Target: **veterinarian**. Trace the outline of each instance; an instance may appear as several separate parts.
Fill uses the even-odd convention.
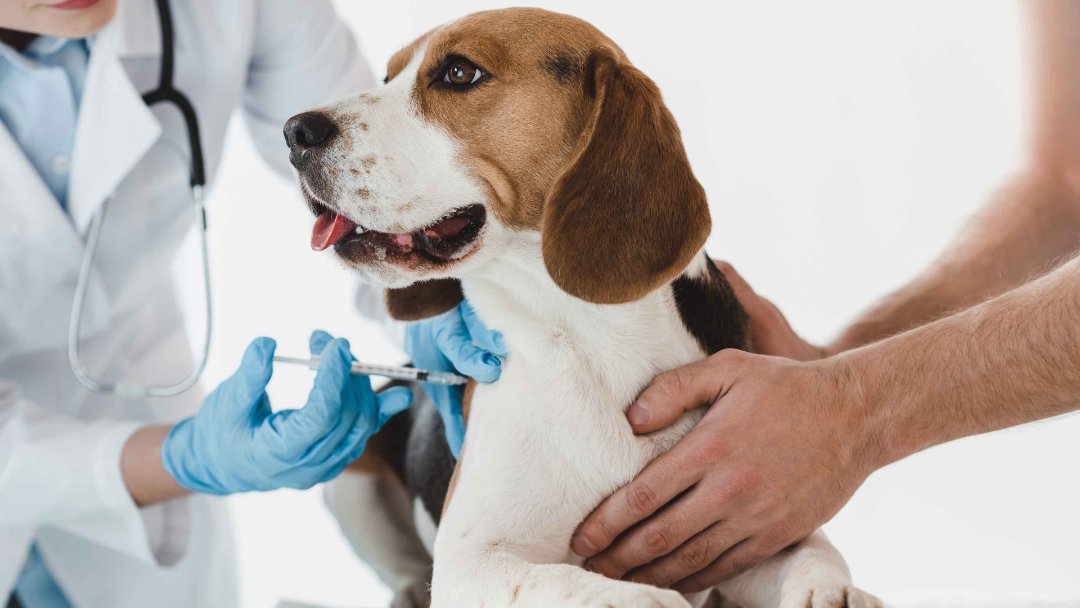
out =
[[[305,488],[332,478],[361,453],[367,440],[388,417],[410,405],[411,394],[401,389],[375,396],[367,379],[348,374],[349,343],[316,331],[310,349],[323,358],[306,405],[272,414],[265,389],[272,372],[273,341],[263,337],[251,343],[236,373],[207,397],[183,378],[198,379],[201,357],[192,354],[168,269],[199,210],[202,181],[217,174],[228,120],[239,109],[265,161],[284,174],[292,175],[280,129],[289,116],[340,95],[370,86],[374,82],[353,38],[326,0],[24,0],[0,2],[0,603],[10,607],[238,606],[233,553],[224,504],[209,495],[280,488]],[[68,328],[74,300],[82,306],[71,341]],[[75,289],[83,260],[90,260],[84,290]],[[163,396],[145,398],[129,378]],[[414,331],[414,347],[436,352]]]
[[[931,267],[852,323],[835,342],[821,349],[798,338],[775,306],[757,295],[729,266],[724,270],[751,317],[753,342],[763,355],[723,351],[703,361],[660,375],[627,411],[634,431],[645,434],[667,426],[688,408],[710,407],[694,431],[596,509],[577,531],[571,546],[596,571],[688,591],[702,589],[754,566],[830,520],[874,470],[936,444],[1067,413],[1080,406],[1080,190],[1080,3],[1039,0],[1023,3],[1032,33],[1033,117],[1028,164],[1009,181]]]

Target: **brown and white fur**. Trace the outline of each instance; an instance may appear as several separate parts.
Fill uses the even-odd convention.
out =
[[[468,418],[468,436],[435,538],[431,602],[434,607],[682,607],[704,603],[709,592],[686,598],[677,592],[608,578],[582,569],[568,542],[576,526],[603,500],[694,427],[702,412],[689,412],[670,428],[644,437],[632,434],[624,410],[653,376],[727,347],[748,347],[743,312],[702,248],[711,226],[704,192],[692,174],[676,125],[654,84],[605,36],[582,20],[531,8],[477,13],[433,30],[390,59],[386,85],[313,111],[331,129],[292,149],[302,187],[317,214],[341,215],[361,227],[336,245],[336,251],[363,279],[389,287],[389,308],[400,319],[418,319],[447,310],[465,294],[488,326],[503,332],[510,351],[498,383],[475,386]],[[719,587],[724,596],[744,606],[877,606],[876,600],[853,587],[844,561],[819,532],[778,556]],[[359,507],[370,511],[347,516],[346,529],[389,503],[370,490],[348,500],[338,486],[330,500],[339,512]],[[415,597],[426,566],[413,564],[395,586]],[[448,217],[469,225],[434,245],[422,243],[422,234],[438,235]],[[476,82],[448,87],[445,69],[462,61]],[[381,523],[351,532],[353,537],[394,529],[413,539],[423,535],[400,523],[389,527]],[[401,485],[382,490],[401,502]],[[291,120],[293,130],[312,113]]]

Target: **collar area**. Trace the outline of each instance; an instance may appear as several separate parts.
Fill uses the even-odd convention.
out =
[[[83,39],[67,39],[58,37],[42,35],[35,38],[26,50],[20,52],[6,44],[0,42],[0,70],[4,64],[17,69],[28,72],[41,68],[43,62],[60,51],[69,44],[85,44]]]
[[[155,3],[149,0],[129,0],[118,3],[116,16],[99,32],[84,39],[72,39],[46,35],[38,35],[24,52],[20,52],[0,41],[0,69],[5,63],[20,69],[30,70],[40,67],[41,60],[58,52],[68,44],[74,42],[81,42],[92,48],[97,38],[104,36],[112,38],[114,51],[120,58],[131,57],[154,57],[162,55],[161,42],[160,21]]]

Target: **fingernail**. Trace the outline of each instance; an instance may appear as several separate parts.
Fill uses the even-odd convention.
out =
[[[630,422],[633,426],[639,426],[647,424],[651,418],[651,413],[649,409],[639,403],[635,402],[629,409],[627,415]]]
[[[585,557],[589,557],[593,555],[597,552],[593,543],[586,537],[579,537],[572,542],[572,549],[580,556]],[[575,544],[577,548],[573,548]]]

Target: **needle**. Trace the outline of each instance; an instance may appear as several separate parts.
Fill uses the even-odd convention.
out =
[[[444,385],[461,385],[468,383],[468,378],[452,373],[426,370],[409,367],[392,366],[363,363],[354,361],[351,366],[351,373],[358,375],[377,376],[400,380],[413,381]],[[308,358],[301,358],[281,356],[275,356],[273,361],[281,363],[302,365],[314,370],[318,368],[320,360],[319,355]]]

